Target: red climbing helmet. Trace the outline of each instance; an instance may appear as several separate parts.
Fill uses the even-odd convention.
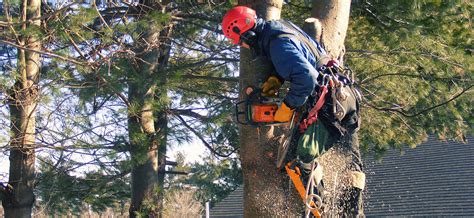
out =
[[[256,22],[256,14],[255,10],[245,6],[236,6],[227,12],[224,16],[222,22],[222,29],[224,34],[227,38],[231,39],[233,44],[238,44],[240,39],[240,35],[252,28],[253,28]]]

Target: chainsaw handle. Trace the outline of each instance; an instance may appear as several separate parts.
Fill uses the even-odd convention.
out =
[[[246,107],[244,111],[239,110],[240,105],[245,104],[243,105],[246,106],[248,105],[243,103],[247,103],[247,101],[245,99],[244,101],[240,101],[235,104],[235,115],[237,123],[244,125],[248,125],[250,124],[249,120],[247,116],[247,111],[246,113],[247,108]],[[240,118],[243,114],[245,117],[245,122],[243,122]]]

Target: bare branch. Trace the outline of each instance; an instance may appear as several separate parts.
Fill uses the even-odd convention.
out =
[[[381,20],[375,13],[368,8],[364,8],[364,12],[365,11],[371,16],[375,19],[385,28],[389,28],[390,26],[386,23]]]
[[[207,14],[199,13],[194,14],[184,13],[176,13],[172,18],[174,19],[181,20],[185,19],[196,20],[196,19],[213,22],[218,23],[221,21],[215,17],[212,17]]]
[[[185,87],[178,86],[178,88],[188,92],[193,92],[201,95],[205,95],[214,97],[226,99],[234,101],[234,100],[238,100],[238,97],[231,97],[223,95],[219,95],[210,93],[203,91],[198,91],[195,89],[183,88]],[[227,91],[225,92],[229,92],[231,91]],[[236,95],[239,93],[235,93]]]
[[[418,112],[413,113],[409,114],[405,111],[399,108],[389,108],[379,107],[372,104],[366,100],[363,102],[367,105],[372,108],[377,110],[391,112],[395,112],[400,114],[405,117],[415,117],[432,110],[447,104],[453,101],[461,96],[474,86],[474,85],[470,85],[469,87],[465,88],[460,92],[456,94],[446,101],[443,102],[438,104],[424,109]]]
[[[98,74],[96,74],[97,78],[100,80],[118,96],[127,106],[127,107],[131,107],[131,103],[129,102],[127,97],[124,94],[117,90],[111,85],[109,83],[106,79]],[[109,72],[110,70],[110,61],[109,64]],[[110,72],[109,73],[110,75]]]
[[[239,81],[239,79],[235,77],[219,77],[205,76],[197,75],[188,74],[181,76],[186,79],[200,79],[212,81],[228,82],[233,83],[238,83]]]
[[[237,149],[238,148],[236,148],[227,154],[222,154],[218,152],[205,140],[203,136],[192,127],[188,125],[186,121],[180,115],[174,114],[181,122],[183,125],[196,135],[209,150],[214,154],[220,157],[228,157],[234,153]]]
[[[383,74],[377,75],[373,77],[369,77],[361,81],[360,84],[367,83],[367,82],[375,80],[381,77],[392,76],[399,76],[416,78],[420,78],[425,79],[426,77],[430,77],[428,79],[432,80],[451,81],[458,81],[470,83],[474,82],[474,81],[469,80],[458,77],[438,77],[431,75],[407,74],[409,73],[385,73],[387,74]]]
[[[92,1],[92,5],[96,12],[97,12],[98,16],[102,22],[108,29],[112,31],[112,30],[105,20],[104,19],[96,5],[95,1]]]
[[[201,115],[201,114],[195,112],[191,109],[171,109],[167,112],[176,115],[182,115],[195,118],[205,122],[209,120],[209,117]]]
[[[43,51],[32,49],[22,46],[16,44],[8,41],[2,40],[0,40],[1,43],[4,43],[22,50],[25,50],[30,52],[34,52],[51,57],[56,58],[69,62],[79,65],[83,66],[92,67],[92,63],[82,61],[72,57],[67,57],[56,54],[51,52]]]
[[[419,55],[432,58],[432,59],[462,68],[464,67],[462,64],[451,61],[444,57],[439,56],[434,54],[430,52],[422,51],[415,51],[402,48],[398,49],[394,49],[389,51],[377,50],[364,50],[358,49],[352,50],[350,49],[345,52],[348,53],[362,53],[366,55],[381,54],[385,54],[390,55],[397,54],[418,55]]]

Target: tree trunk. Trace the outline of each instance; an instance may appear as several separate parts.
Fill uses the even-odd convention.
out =
[[[292,210],[288,198],[288,179],[284,174],[277,171],[276,166],[276,156],[279,143],[273,139],[283,130],[277,127],[256,127],[240,125],[239,127],[240,139],[240,152],[244,181],[244,217],[275,217],[273,216],[285,217],[290,216]],[[258,86],[267,76],[272,68],[272,64],[265,58],[253,59],[251,51],[242,47],[240,55],[240,100],[245,98],[244,88],[250,85]],[[246,5],[256,9],[259,16],[267,20],[274,19],[279,19],[282,5],[282,1],[240,1],[238,5]]]
[[[314,37],[325,47],[325,48],[332,58],[342,61],[345,51],[344,42],[346,35],[349,20],[350,12],[351,0],[313,0],[313,6],[311,16],[319,20],[321,27],[321,33]]]
[[[154,121],[151,103],[154,94],[150,86],[145,93],[141,92],[145,87],[140,87],[129,85],[129,101],[135,104],[140,105],[137,114],[130,114],[128,128],[131,146],[131,156],[133,165],[132,170],[132,195],[130,211],[130,216],[134,217],[138,215],[147,215],[158,216],[159,212],[158,203],[159,200],[156,194],[159,190],[158,173],[158,148],[165,145],[159,143],[155,135]]]
[[[253,217],[292,216],[298,216],[297,213],[303,211],[298,206],[292,207],[294,198],[288,195],[288,177],[276,171],[275,166],[276,150],[279,144],[274,139],[282,129],[274,127],[264,127],[256,128],[249,126],[240,126],[240,141],[241,147],[240,151],[244,180],[244,217]],[[312,20],[316,25],[313,34],[318,41],[322,42],[330,55],[342,61],[344,53],[344,41],[348,24],[350,5],[350,0],[323,0],[314,2],[313,14],[318,20]],[[256,85],[264,79],[271,67],[271,63],[261,60],[252,60],[250,52],[246,49],[241,49],[240,76],[241,100],[244,96],[243,89],[249,85]],[[239,5],[246,5],[256,9],[259,16],[267,20],[279,18],[282,5],[282,1],[239,1]],[[335,167],[347,164],[347,154],[339,155],[340,151],[332,151],[320,158],[323,165],[328,165],[325,172],[330,172],[333,168],[343,172]],[[343,143],[358,145],[357,134],[347,136]],[[333,180],[328,180],[336,185],[339,178],[348,179],[343,176],[334,179],[335,174],[328,173]],[[335,160],[342,164],[331,164]],[[298,211],[292,211],[288,208],[295,208]]]
[[[38,85],[40,65],[40,54],[23,50],[18,50],[18,78],[15,84],[10,91],[10,100],[9,105],[10,109],[11,129],[10,152],[9,187],[6,195],[2,202],[5,212],[5,217],[19,218],[26,217],[31,217],[32,208],[35,200],[35,196],[33,192],[35,177],[35,136],[36,110],[39,94]],[[30,26],[40,26],[40,14],[41,0],[23,0],[21,7],[21,15],[20,20],[26,23],[22,27],[23,30]],[[20,36],[20,45],[36,50],[40,50],[41,44],[35,34],[28,36]],[[31,21],[26,25],[27,20]]]
[[[351,182],[351,171],[360,171],[361,163],[357,130],[347,133],[342,140],[335,145],[328,151],[318,158],[319,163],[323,166],[324,172],[324,177],[323,179],[328,195],[325,196],[325,215],[330,216],[347,216],[353,208],[348,208],[353,206],[346,203],[341,205],[341,201],[345,201],[347,196],[349,187],[352,187]],[[312,19],[306,19],[305,26],[315,28],[309,31],[305,28],[306,33],[313,34],[315,39],[321,43],[332,58],[339,60],[340,64],[343,64],[343,58],[345,51],[344,42],[346,35],[350,14],[351,0],[313,0]],[[360,212],[362,215],[362,208]]]
[[[128,121],[130,144],[131,142],[131,156],[133,165],[132,170],[132,194],[130,212],[131,217],[143,216],[150,217],[159,217],[162,206],[163,195],[162,190],[163,186],[166,148],[167,120],[165,109],[166,105],[167,91],[165,87],[166,79],[166,73],[164,69],[167,64],[170,50],[169,46],[169,42],[163,42],[161,38],[168,38],[171,31],[171,26],[167,26],[160,31],[156,28],[151,27],[137,43],[136,53],[139,54],[134,63],[135,73],[129,80],[129,100],[133,106],[129,110],[129,117]],[[157,109],[157,101],[161,103]]]

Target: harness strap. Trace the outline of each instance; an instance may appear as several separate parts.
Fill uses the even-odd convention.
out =
[[[285,20],[279,20],[281,24],[282,24],[289,29],[293,31],[293,33],[284,33],[273,36],[273,37],[277,38],[276,37],[280,38],[285,37],[289,38],[291,37],[295,37],[306,46],[316,59],[316,69],[319,70],[318,68],[325,65],[325,64],[331,60],[331,58],[322,50],[318,49],[318,46],[315,45],[310,38],[306,37],[304,32],[297,27],[297,26],[290,22]]]
[[[297,167],[296,166],[294,170],[291,169],[292,164],[293,166],[294,161],[290,161],[292,162],[288,162],[285,166],[285,169],[290,178],[303,201],[306,201],[306,190],[300,178],[301,178],[301,172],[299,168]],[[316,209],[310,209],[311,212],[315,217],[320,218],[321,216],[320,211]],[[314,201],[310,201],[309,203],[311,207],[312,208],[317,208],[315,203]]]
[[[308,38],[304,36],[302,32],[293,24],[285,20],[280,20],[281,23],[286,27],[294,31],[295,32],[293,36],[294,36],[304,43],[310,50],[313,54],[318,62],[319,62],[322,56],[325,56],[325,54],[322,54],[315,46],[312,42],[310,42]],[[282,34],[278,36],[280,36],[284,37],[285,35],[289,35],[287,34]]]
[[[325,97],[328,92],[328,90],[327,86],[321,86],[320,91],[319,99],[315,105],[308,114],[307,118],[303,119],[300,123],[299,125],[299,129],[300,133],[304,133],[308,127],[309,126],[317,121],[318,113],[319,110],[321,109],[325,102]]]

